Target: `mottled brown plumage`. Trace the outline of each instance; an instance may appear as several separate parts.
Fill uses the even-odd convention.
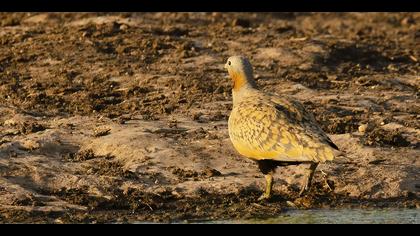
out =
[[[314,170],[319,162],[329,161],[334,159],[333,149],[338,149],[336,146],[322,130],[317,123],[312,114],[305,110],[302,104],[288,97],[263,92],[257,89],[253,76],[252,66],[246,58],[238,56],[229,57],[225,67],[233,81],[233,108],[228,121],[230,139],[238,152],[244,156],[259,162],[260,169],[266,176],[267,188],[261,199],[270,197],[272,181],[272,173],[276,166],[280,166],[305,163],[310,164],[309,171],[301,192],[309,189]]]

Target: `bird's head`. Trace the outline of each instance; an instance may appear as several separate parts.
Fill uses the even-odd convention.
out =
[[[233,90],[237,91],[240,89],[244,87],[256,87],[255,81],[253,75],[253,71],[252,66],[248,59],[246,57],[242,56],[233,56],[229,57],[224,67],[224,68],[228,70],[229,75],[231,78],[233,82]]]

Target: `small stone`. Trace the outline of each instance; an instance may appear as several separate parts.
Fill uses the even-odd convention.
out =
[[[297,207],[294,203],[290,201],[286,201],[287,205],[294,208],[298,208]]]
[[[54,220],[54,223],[59,224],[64,224],[63,220],[60,218],[58,218]]]
[[[398,67],[397,69],[396,65],[392,64],[389,64],[387,67],[388,70],[391,71],[398,71]]]
[[[94,131],[94,135],[92,136],[97,137],[99,137],[104,136],[109,134],[111,130],[110,128],[96,128]]]
[[[417,62],[418,60],[415,56],[411,55],[409,57],[412,61]]]
[[[367,124],[363,124],[359,126],[358,129],[360,133],[365,133],[367,129],[368,125]]]
[[[128,25],[124,24],[120,25],[119,29],[123,31],[127,30],[128,29]]]

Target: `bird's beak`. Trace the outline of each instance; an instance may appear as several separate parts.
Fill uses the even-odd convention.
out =
[[[227,68],[227,64],[228,63],[224,64],[224,69],[227,69],[228,67]]]

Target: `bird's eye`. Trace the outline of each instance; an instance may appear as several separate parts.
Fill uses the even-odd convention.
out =
[[[228,61],[228,65],[231,65],[231,61]]]

